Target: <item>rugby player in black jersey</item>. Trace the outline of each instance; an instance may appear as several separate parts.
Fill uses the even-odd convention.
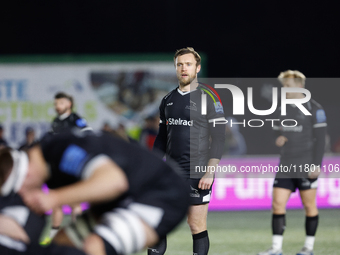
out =
[[[284,127],[274,126],[273,128],[276,133],[276,139],[275,143],[281,150],[280,165],[295,168],[296,172],[292,170],[290,173],[279,172],[276,176],[273,187],[273,199],[272,206],[273,210],[272,221],[272,227],[273,237],[272,246],[269,250],[259,253],[259,255],[277,255],[282,254],[282,248],[283,234],[285,227],[285,221],[286,205],[292,192],[299,189],[301,199],[304,206],[306,216],[305,223],[306,237],[304,247],[296,254],[301,255],[312,255],[314,243],[318,222],[318,211],[316,203],[316,194],[318,183],[317,179],[320,172],[319,166],[321,166],[325,147],[326,127],[327,126],[325,113],[321,105],[313,100],[311,100],[303,105],[312,115],[306,115],[299,110],[295,105],[287,105],[287,115],[278,117],[278,119],[295,119],[298,123],[296,127]],[[288,70],[281,73],[278,78],[284,87],[297,88],[304,88],[305,84],[305,77],[300,71],[294,71]],[[305,94],[295,92],[293,93],[287,93],[287,98],[292,99],[304,98]],[[305,168],[310,171],[305,172]],[[300,171],[302,165],[302,174]]]
[[[213,126],[213,119],[224,119],[224,114],[222,105],[216,92],[212,88],[198,83],[197,76],[201,68],[201,59],[199,55],[193,48],[188,47],[178,50],[175,54],[174,59],[177,77],[180,85],[164,97],[160,105],[160,119],[159,132],[154,144],[154,151],[160,150],[168,158],[172,158],[181,166],[183,175],[191,189],[190,195],[191,205],[188,214],[187,221],[191,231],[193,240],[193,255],[204,255],[208,254],[209,248],[209,241],[207,229],[207,220],[208,206],[210,199],[212,186],[214,178],[214,173],[209,170],[205,171],[195,171],[198,169],[207,169],[207,166],[217,167],[221,158],[223,152],[225,136],[225,125],[219,125]],[[164,254],[166,249],[166,240],[164,239],[156,246],[148,249],[148,254]],[[207,95],[207,101],[206,114],[202,114],[202,95]]]
[[[76,127],[84,131],[87,130],[92,130],[91,128],[87,126],[86,120],[78,115],[77,113],[73,112],[73,97],[63,92],[60,92],[55,95],[54,100],[54,107],[57,114],[57,116],[53,121],[51,127],[53,133],[59,133],[65,130]]]
[[[92,131],[92,128],[88,127],[86,120],[73,111],[73,97],[63,92],[60,92],[55,95],[54,100],[54,106],[57,116],[53,121],[51,127],[51,132],[55,134],[66,131],[72,128],[77,128],[83,131]],[[63,219],[63,213],[62,208],[56,208],[52,213],[52,228],[49,237],[42,241],[42,244],[48,244],[58,232],[62,223]],[[81,207],[78,205],[74,207],[72,212],[75,214],[79,214],[81,211]]]
[[[13,150],[9,148],[4,148],[0,150],[0,254],[3,255],[11,254],[16,255],[58,255],[86,255],[83,252],[74,248],[58,246],[54,244],[47,247],[41,247],[38,242],[45,226],[45,218],[34,213],[25,205],[22,199],[17,193],[22,187],[28,172],[28,158],[26,152]]]
[[[153,245],[166,236],[186,215],[189,205],[188,188],[181,176],[174,170],[175,167],[165,162],[159,157],[137,145],[127,143],[119,138],[103,133],[85,135],[79,129],[69,132],[47,136],[40,143],[29,150],[29,174],[25,181],[21,192],[27,205],[38,214],[66,204],[70,205],[85,202],[90,202],[90,211],[77,218],[76,222],[58,233],[54,240],[60,244],[72,244],[84,250],[87,254],[100,255],[130,254],[136,252],[145,247]],[[51,189],[48,195],[41,191],[41,185],[44,181]],[[36,189],[25,189],[26,186],[32,186],[36,183]]]

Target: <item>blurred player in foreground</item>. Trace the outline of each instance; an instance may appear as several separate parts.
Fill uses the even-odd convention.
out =
[[[28,172],[28,158],[26,152],[13,150],[9,148],[0,149],[0,255],[8,255],[6,254],[20,255],[85,255],[84,253],[74,248],[58,246],[54,244],[48,247],[41,247],[38,242],[45,226],[45,218],[34,213],[28,209],[17,192],[21,189]]]
[[[191,206],[188,213],[188,217],[187,221],[191,231],[193,240],[193,253],[196,255],[204,255],[208,254],[209,248],[209,240],[207,228],[207,221],[208,207],[210,200],[214,174],[207,166],[217,167],[221,158],[223,151],[225,139],[225,125],[217,125],[213,128],[213,119],[225,119],[222,105],[216,93],[209,88],[198,83],[197,79],[197,75],[201,68],[201,59],[199,55],[193,48],[188,47],[179,50],[175,53],[174,60],[179,86],[164,97],[160,105],[160,117],[159,132],[155,141],[154,150],[160,150],[168,159],[172,158],[181,166],[183,175],[191,189],[189,194]],[[149,249],[147,254],[164,254],[166,249],[166,240],[164,240],[156,246]],[[202,95],[205,95],[207,99],[206,115],[201,114],[202,102]],[[201,169],[208,169],[207,171],[195,172],[197,166]]]
[[[38,145],[29,150],[29,173],[21,193],[31,209],[40,214],[66,204],[71,205],[87,201],[91,204],[89,212],[78,218],[76,223],[59,232],[55,239],[60,244],[74,245],[92,255],[99,255],[130,254],[155,244],[180,223],[186,214],[189,202],[187,186],[180,176],[175,172],[174,168],[160,158],[136,145],[129,144],[108,134],[89,134],[85,136],[77,130],[71,133],[64,133],[47,137]],[[48,195],[41,191],[41,185],[45,182],[51,189]],[[26,187],[35,185],[36,189],[26,189]]]
[[[316,191],[318,184],[319,167],[322,162],[325,147],[326,127],[327,126],[325,113],[321,106],[313,100],[311,100],[303,105],[313,115],[305,115],[294,105],[287,105],[287,115],[283,118],[297,120],[299,126],[293,127],[284,127],[274,126],[274,130],[277,134],[276,145],[281,148],[280,165],[289,167],[291,165],[296,166],[297,173],[277,173],[274,183],[272,209],[273,207],[272,224],[272,230],[273,234],[272,247],[265,252],[258,253],[261,255],[278,255],[282,254],[282,249],[283,233],[285,229],[285,221],[286,205],[292,192],[298,188],[300,192],[300,196],[306,213],[305,227],[306,231],[306,237],[304,247],[296,255],[312,255],[315,237],[319,218],[316,203]],[[305,77],[301,72],[288,70],[280,74],[278,78],[284,87],[291,88],[305,88]],[[305,98],[304,93],[295,92],[293,93],[287,93],[287,98],[292,99]],[[306,164],[312,169],[308,172],[300,173],[300,164],[304,170]],[[317,166],[314,170],[313,164]],[[281,115],[278,119],[282,119]]]

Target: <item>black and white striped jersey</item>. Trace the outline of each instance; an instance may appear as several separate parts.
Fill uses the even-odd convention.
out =
[[[1,188],[0,205],[0,214],[11,218],[25,230],[32,243],[38,244],[39,239],[45,224],[45,218],[35,214],[26,207],[21,197],[17,193],[21,187],[27,174],[28,160],[27,154],[25,152],[12,150],[11,153],[14,163],[12,171]],[[25,252],[27,248],[26,244],[8,237],[0,234],[0,246],[20,252]]]

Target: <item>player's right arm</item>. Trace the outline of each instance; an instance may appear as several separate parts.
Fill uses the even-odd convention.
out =
[[[284,146],[284,145],[288,140],[285,136],[281,135],[277,137],[275,143],[277,147],[281,147]]]
[[[129,186],[127,178],[122,169],[115,163],[111,160],[107,158],[105,161],[101,161],[100,165],[96,165],[95,167],[90,167],[83,173],[84,179],[74,184],[53,190],[48,194],[43,193],[41,190],[36,190],[24,195],[24,202],[34,211],[41,214],[52,209],[66,204],[70,205],[84,202],[97,203],[116,199],[118,197],[127,191]]]
[[[124,193],[128,190],[128,181],[126,176],[122,169],[115,163],[112,160],[108,159],[106,161],[92,170],[86,170],[91,172],[90,176],[82,181],[76,183],[72,185],[67,186],[55,190],[55,194],[52,193],[52,198],[54,195],[54,200],[57,205],[58,206],[66,204],[70,205],[85,202],[94,203],[107,201],[115,199]]]
[[[280,116],[281,108],[278,108],[276,112],[274,114],[274,120],[277,120],[273,122],[273,128],[275,141],[275,145],[278,147],[283,147],[284,145],[288,140],[282,133],[282,132],[279,125],[277,124],[280,119]]]
[[[165,114],[165,100],[163,99],[161,103],[159,108],[160,114],[160,118],[159,131],[154,143],[153,150],[154,151],[160,151],[164,154],[163,155],[166,153],[167,137],[167,130]]]

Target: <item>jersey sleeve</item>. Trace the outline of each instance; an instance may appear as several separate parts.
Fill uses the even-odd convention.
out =
[[[327,121],[326,114],[324,110],[321,106],[322,105],[315,105],[313,108],[313,128],[327,127]]]
[[[314,141],[313,156],[313,160],[315,165],[321,165],[324,153],[325,147],[326,133],[327,121],[326,114],[323,108],[318,104],[314,104],[313,107],[312,113],[313,137]]]
[[[86,120],[75,113],[74,114],[75,116],[74,123],[73,125],[78,128],[82,131],[92,131],[92,128],[88,126],[87,122]]]
[[[211,122],[212,124],[213,120],[225,120],[225,117],[223,108],[222,104],[218,98],[216,97],[212,98],[211,96],[206,94],[207,102],[207,118],[210,124]]]
[[[160,151],[165,154],[166,150],[167,138],[167,129],[166,125],[165,108],[165,99],[163,99],[160,105],[159,109],[160,113],[160,117],[159,130],[156,138],[154,143],[153,150],[156,151]]]
[[[89,178],[95,169],[101,164],[110,159],[102,151],[101,146],[90,142],[92,138],[82,139],[78,138],[70,133],[64,134],[54,135],[50,138],[45,138],[41,145],[44,157],[49,165],[52,172],[51,175],[51,180],[54,177],[58,177],[58,182],[63,182],[62,177],[68,178],[69,177],[76,181],[77,180]]]
[[[214,99],[207,95],[207,117],[209,124],[209,131],[211,139],[210,149],[209,154],[209,158],[221,159],[224,151],[225,139],[226,121],[225,119],[223,107],[218,98]]]

